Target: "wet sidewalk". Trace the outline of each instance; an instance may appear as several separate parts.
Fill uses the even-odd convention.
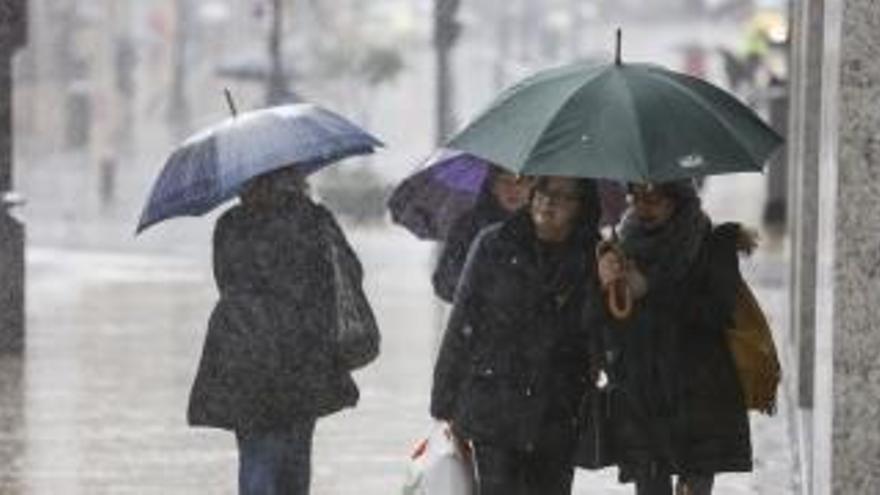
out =
[[[185,416],[188,390],[197,365],[207,318],[215,296],[208,257],[172,256],[36,247],[29,249],[28,346],[25,360],[0,360],[0,493],[13,495],[146,494],[235,494],[236,456],[231,433],[186,427]],[[362,391],[361,406],[319,422],[315,446],[313,493],[317,495],[381,495],[399,493],[411,445],[431,427],[427,409],[433,354],[437,337],[433,324],[435,312],[427,276],[431,245],[415,241],[397,229],[356,232],[351,238],[366,267],[368,289],[383,331],[383,354],[377,363],[356,376]],[[774,418],[756,416],[752,422],[756,461],[756,473],[719,477],[717,494],[790,494],[791,466],[785,402]],[[774,256],[758,257],[744,271],[756,276],[759,293],[777,319],[782,293],[773,272],[782,270]],[[575,494],[632,493],[632,487],[618,485],[613,470],[598,473],[578,472]]]

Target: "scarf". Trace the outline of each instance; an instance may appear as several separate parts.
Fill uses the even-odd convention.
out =
[[[671,425],[669,421],[676,416],[681,406],[682,388],[678,367],[679,336],[675,325],[667,321],[668,312],[639,312],[632,323],[632,331],[627,334],[625,346],[628,350],[623,357],[625,372],[629,376],[628,385],[633,406],[646,423],[647,430],[663,448],[664,454],[669,455]],[[628,257],[633,260],[647,279],[649,288],[679,283],[686,278],[712,228],[711,221],[702,210],[699,198],[694,193],[679,198],[677,207],[672,217],[659,227],[646,226],[630,209],[622,221],[620,231],[622,248]]]
[[[649,286],[678,282],[684,279],[698,255],[703,243],[711,231],[712,225],[708,216],[703,212],[699,198],[695,196],[681,200],[672,217],[664,224],[658,227],[648,227],[631,210],[627,212],[621,223],[620,234],[622,247],[627,256],[635,261],[638,268],[647,278]]]

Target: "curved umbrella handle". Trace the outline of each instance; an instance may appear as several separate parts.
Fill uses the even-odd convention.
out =
[[[626,280],[619,280],[602,287],[605,297],[605,302],[610,314],[617,320],[623,320],[629,318],[632,312],[633,306],[633,302],[631,290]],[[626,266],[626,257],[620,246],[616,241],[616,232],[613,239],[600,242],[596,247],[596,258],[597,260],[608,251],[612,251],[623,260]]]
[[[618,320],[624,320],[631,316],[633,304],[630,287],[624,279],[611,284],[605,288],[606,298],[606,304],[611,316]]]

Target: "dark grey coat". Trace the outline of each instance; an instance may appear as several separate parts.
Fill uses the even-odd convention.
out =
[[[218,220],[214,235],[214,271],[220,297],[211,315],[199,369],[191,392],[188,416],[189,424],[247,431],[285,427],[298,420],[316,418],[356,404],[359,392],[348,371],[351,367],[340,355],[335,339],[336,317],[333,273],[327,242],[341,243],[339,249],[348,259],[349,274],[359,290],[361,278],[360,266],[329,211],[304,198],[298,198],[283,207],[267,211],[251,209],[240,205],[230,209]],[[339,236],[328,236],[327,231],[339,231]]]
[[[616,386],[613,403],[615,448],[624,480],[653,469],[684,474],[708,474],[753,469],[749,422],[738,379],[725,338],[725,330],[732,326],[735,303],[735,292],[740,279],[736,246],[739,227],[728,223],[716,228],[707,238],[684,281],[651,287],[645,298],[637,304],[632,320],[613,329],[607,335],[619,357],[614,368],[613,379]]]
[[[521,212],[508,221],[486,228],[475,241],[468,258],[434,371],[431,412],[435,418],[452,420],[460,434],[477,442],[520,451],[570,452],[575,438],[577,410],[589,382],[590,325],[586,303],[598,300],[592,260],[595,237],[581,233],[555,256],[555,261],[548,261],[538,246],[527,212]]]

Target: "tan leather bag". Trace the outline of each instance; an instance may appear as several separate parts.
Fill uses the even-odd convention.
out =
[[[772,334],[765,315],[750,288],[745,281],[741,280],[737,289],[734,327],[727,331],[726,336],[742,388],[746,408],[772,415],[776,408],[777,389],[781,379],[781,368]]]

